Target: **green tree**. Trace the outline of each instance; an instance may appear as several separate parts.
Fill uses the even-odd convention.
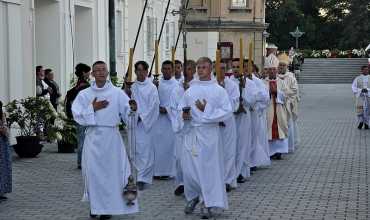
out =
[[[358,49],[362,47],[366,47],[370,42],[370,37],[368,33],[370,32],[370,26],[368,25],[370,21],[370,2],[362,0],[349,0],[349,12],[344,18],[343,23],[346,24],[341,36],[340,41],[340,48],[347,49],[353,49],[357,48]]]

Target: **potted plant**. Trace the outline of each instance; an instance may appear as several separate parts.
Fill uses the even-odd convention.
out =
[[[57,129],[61,136],[61,138],[58,142],[58,152],[61,153],[74,153],[74,151],[77,145],[78,135],[78,129],[77,124],[74,120],[73,118],[68,118],[63,111],[59,111],[61,112],[58,112],[58,124]]]
[[[348,58],[352,58],[353,53],[351,52],[353,51],[347,51],[347,56]]]
[[[42,126],[47,130],[45,141],[49,142],[53,142],[61,136],[57,132],[54,125],[50,124],[50,119],[59,117],[49,100],[39,97],[28,97],[23,99],[18,100],[14,100],[8,103],[5,110],[7,118],[8,126],[11,128],[19,129],[19,134],[20,135],[16,136],[17,144],[13,146],[16,153],[21,157],[36,157],[41,151],[43,146],[40,142],[38,135]]]
[[[332,51],[331,54],[332,59],[333,58],[337,58],[337,57],[339,53],[338,51]]]

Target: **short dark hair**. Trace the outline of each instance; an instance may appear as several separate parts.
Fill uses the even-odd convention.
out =
[[[46,69],[45,71],[45,75],[48,75],[51,71],[52,73],[52,69]]]
[[[171,62],[173,61],[167,60],[163,62],[162,65],[169,65],[170,63],[172,70],[174,68],[174,64]]]
[[[253,65],[257,73],[259,72],[259,67],[258,69],[257,65],[253,64],[255,65]]]
[[[232,62],[239,62],[241,60],[238,58],[234,58],[233,57]]]
[[[80,63],[76,65],[75,70],[75,75],[80,78],[81,76],[82,78],[84,71],[85,73],[90,72],[91,68],[87,65],[83,63]]]
[[[249,58],[245,59],[244,58],[243,63],[248,63],[249,59],[247,59]],[[253,60],[250,62],[252,62],[252,66],[254,66],[255,65]]]
[[[1,121],[2,119],[3,110],[2,112],[3,104],[0,100],[0,116],[1,118],[0,117]],[[3,123],[4,123],[4,122],[3,121]]]
[[[43,67],[44,66],[36,66],[36,76],[37,74]]]
[[[226,64],[228,63],[224,60],[222,59],[221,58],[220,63],[225,63]]]
[[[138,66],[141,65],[143,66],[144,70],[146,70],[146,72],[149,68],[149,66],[147,62],[143,61],[138,61],[134,64],[134,68],[137,69],[138,69]]]
[[[96,61],[92,66],[93,69],[94,67],[94,66],[99,64],[103,64],[107,66],[107,64],[103,61]]]
[[[175,60],[175,65],[178,64],[182,65],[181,66],[181,68],[183,64],[182,63],[180,60]]]
[[[362,70],[367,67],[369,66],[366,65],[364,65],[361,67],[361,71]]]

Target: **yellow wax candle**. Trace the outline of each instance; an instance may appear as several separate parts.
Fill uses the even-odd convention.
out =
[[[174,67],[172,71],[172,76],[175,76],[175,47],[174,46],[170,47],[172,48],[172,62],[174,66]]]
[[[132,74],[133,58],[133,48],[130,48],[129,61],[128,76],[127,82],[132,82]]]
[[[254,43],[250,42],[249,47],[249,51],[248,66],[248,74],[251,74],[252,72],[252,58],[253,48],[253,44]]]
[[[216,71],[217,81],[219,85],[221,83],[221,79],[220,64],[220,50],[216,50]]]
[[[243,39],[241,36],[240,41],[240,53],[239,60],[240,58],[239,67],[239,75],[243,75],[243,62],[244,58],[243,51]]]
[[[158,40],[155,40],[155,74],[159,74],[159,64],[158,59],[159,61],[158,52]]]

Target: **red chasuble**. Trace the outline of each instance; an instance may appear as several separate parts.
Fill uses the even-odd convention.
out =
[[[273,98],[274,110],[273,121],[272,126],[271,130],[272,128],[272,140],[277,140],[281,138],[279,138],[278,127],[277,120],[276,107],[277,103],[276,105],[276,95],[273,94],[272,97]],[[273,88],[277,88],[277,84],[276,81],[269,81],[269,85],[275,87]]]

